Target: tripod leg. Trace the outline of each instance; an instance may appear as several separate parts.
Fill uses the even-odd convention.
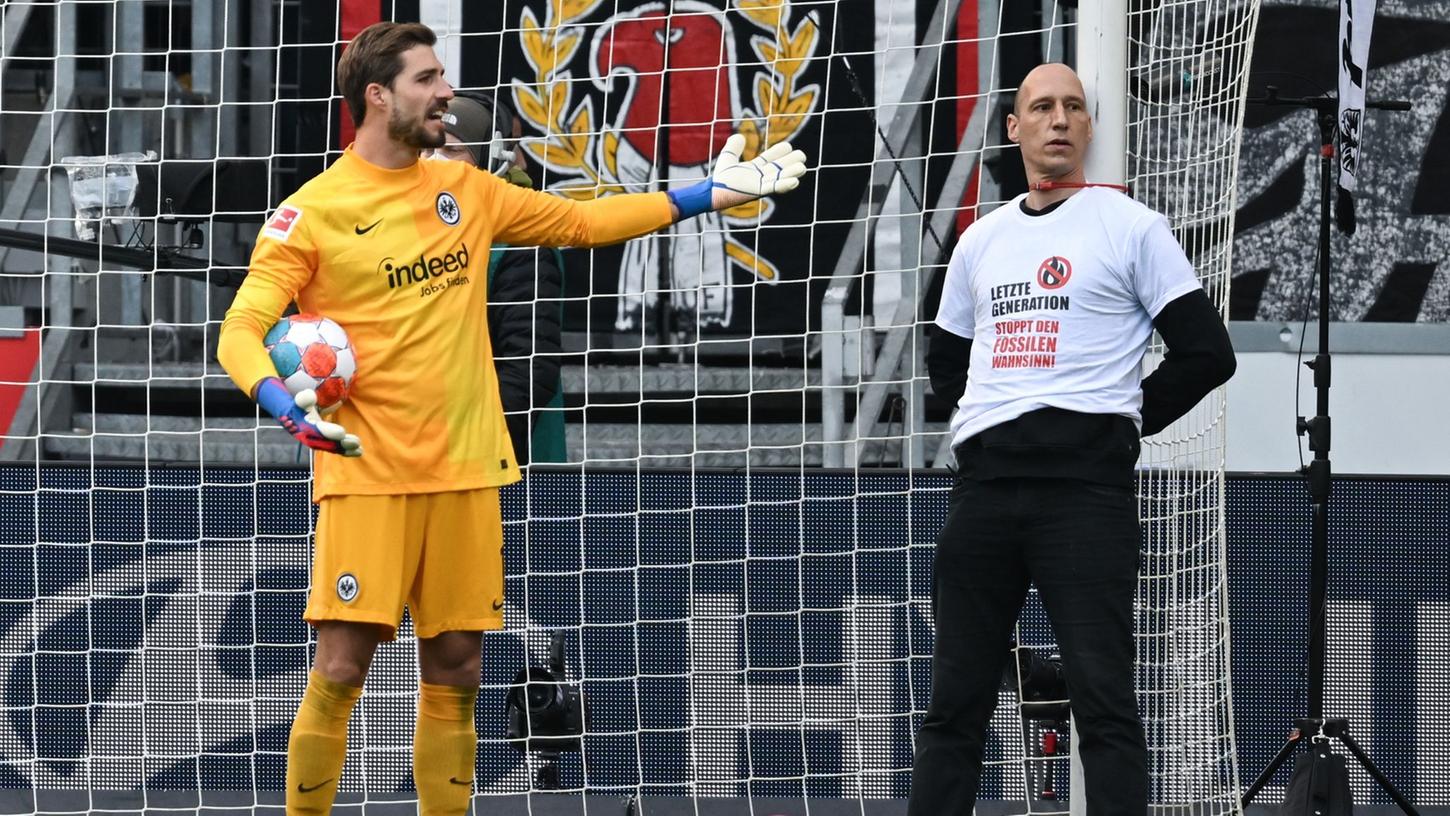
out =
[[[1365,769],[1383,789],[1408,816],[1419,816],[1419,813],[1413,804],[1402,794],[1376,765],[1356,741],[1347,732],[1335,735],[1351,752]]]
[[[1297,730],[1292,737],[1284,744],[1269,764],[1244,793],[1240,803],[1246,807],[1256,795],[1270,780],[1277,771],[1289,757],[1302,739]]]

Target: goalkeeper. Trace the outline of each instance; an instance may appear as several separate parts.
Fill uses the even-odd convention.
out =
[[[310,595],[303,617],[316,628],[316,659],[289,737],[286,802],[289,815],[329,812],[345,758],[347,725],[378,643],[395,637],[406,604],[418,638],[420,682],[413,765],[422,814],[464,814],[469,804],[475,757],[474,707],[480,673],[481,631],[502,627],[504,602],[499,487],[520,478],[500,402],[485,320],[487,262],[491,244],[599,247],[648,233],[678,220],[795,188],[805,170],[804,155],[781,144],[749,162],[740,162],[743,136],[729,138],[712,177],[683,190],[619,196],[583,203],[524,189],[461,162],[418,161],[420,151],[445,144],[443,116],[452,94],[432,47],[436,35],[420,24],[378,23],[357,34],[338,62],[338,84],[357,127],[356,140],[334,164],[287,198],[260,233],[245,281],[223,322],[217,355],[232,379],[306,446],[329,453],[315,460],[313,496],[319,507]],[[260,340],[293,300],[304,310],[328,316],[348,329],[360,366],[350,398],[328,421],[318,416],[312,394],[287,395]]]
[[[1134,482],[1140,437],[1159,432],[1232,375],[1236,363],[1224,324],[1163,217],[1120,192],[1085,183],[1082,162],[1093,132],[1082,85],[1069,67],[1053,63],[1034,68],[1023,81],[1007,121],[1009,138],[1020,145],[1030,191],[975,222],[961,237],[948,265],[927,362],[934,393],[957,406],[950,425],[957,468],[946,521],[937,539],[933,575],[933,605],[936,628],[930,701],[916,743],[909,816],[969,816],[980,780],[987,727],[993,713],[1014,623],[1033,583],[1051,622],[1066,674],[1085,778],[1086,812],[1092,816],[1144,816],[1148,809],[1147,751],[1134,691],[1133,605],[1140,538]],[[1139,379],[1142,360],[1154,328],[1168,347],[1163,363],[1147,379]]]

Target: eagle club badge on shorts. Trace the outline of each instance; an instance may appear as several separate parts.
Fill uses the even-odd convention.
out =
[[[461,217],[461,211],[455,198],[448,192],[444,191],[439,193],[436,200],[436,211],[441,220],[449,226],[457,225]]]
[[[345,603],[350,603],[357,597],[359,590],[359,584],[355,576],[350,573],[344,573],[338,577],[336,584],[336,591],[339,598]]]

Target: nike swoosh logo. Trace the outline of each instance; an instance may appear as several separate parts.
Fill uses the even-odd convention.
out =
[[[464,786],[471,786],[473,780],[461,781],[454,777],[450,777],[450,783],[457,785]]]
[[[360,227],[355,225],[355,232],[357,235],[361,235],[365,234],[381,223],[381,218],[366,227]]]
[[[299,782],[297,790],[300,793],[306,794],[318,790],[334,780],[330,778],[313,786],[306,786]]]
[[[494,611],[501,611],[504,607],[504,599],[498,599],[492,602],[492,607]]]

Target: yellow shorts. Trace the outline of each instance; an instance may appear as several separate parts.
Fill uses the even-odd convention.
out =
[[[498,488],[396,496],[346,495],[325,497],[320,501],[310,595],[303,619],[309,622],[340,621],[381,624],[392,629],[389,639],[396,636],[406,602],[418,638],[430,638],[447,631],[476,631],[502,628],[504,599],[503,540]]]

